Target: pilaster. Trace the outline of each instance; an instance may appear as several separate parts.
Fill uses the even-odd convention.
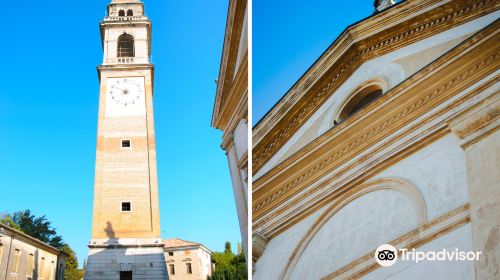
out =
[[[498,130],[500,123],[500,93],[497,92],[456,116],[449,122],[449,126],[458,139],[460,145],[465,152],[469,190],[471,211],[472,238],[474,250],[483,252],[480,258],[476,263],[475,268],[476,279],[500,279],[500,273],[500,168],[500,134]]]

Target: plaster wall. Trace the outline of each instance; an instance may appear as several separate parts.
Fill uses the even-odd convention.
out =
[[[427,261],[427,260],[417,263],[410,261],[406,261],[398,260],[393,266],[385,268],[380,268],[363,277],[362,279],[371,280],[381,279],[394,280],[410,280],[433,279],[449,279],[460,280],[475,279],[474,274],[474,261]],[[462,251],[473,251],[471,239],[471,225],[469,223],[435,240],[417,249],[420,251],[426,252],[433,251],[440,251],[445,248],[452,253],[456,249]]]
[[[240,160],[247,154],[248,150],[248,125],[247,120],[243,119],[242,118],[238,124],[238,125],[234,131],[234,143],[236,147],[236,153],[238,161]]]
[[[471,199],[471,214],[473,233],[472,237],[473,239],[474,248],[483,252],[483,258],[477,263],[476,275],[477,279],[495,279],[500,277],[500,171],[500,133],[497,120],[497,130],[481,140],[466,148],[469,188]],[[499,109],[498,102],[495,108]]]
[[[36,246],[15,238],[12,239],[8,236],[2,236],[0,239],[0,279],[12,280],[25,279],[29,276],[34,279],[55,280],[56,276],[58,261],[58,256]],[[17,269],[14,266],[14,259],[17,254],[19,257]],[[32,270],[30,267],[29,258],[33,258],[33,265]]]
[[[211,255],[206,251],[200,248],[169,248],[164,254],[167,265],[170,280],[206,280],[207,276],[211,276]],[[191,264],[192,273],[190,275],[187,270],[187,263]],[[174,265],[175,274],[170,273],[170,265]],[[169,255],[169,252],[173,253],[173,257]]]
[[[394,239],[419,226],[418,211],[412,205],[412,200],[392,190],[379,190],[364,195],[349,203],[337,213],[323,226],[309,243],[292,270],[291,279],[319,279],[359,258],[380,245]],[[404,180],[414,186],[423,197],[427,220],[431,220],[469,202],[465,157],[453,134],[447,135],[375,175],[371,180],[383,178],[396,178]],[[325,207],[270,240],[255,267],[255,279],[278,279],[288,262],[291,255],[307,232],[326,209]],[[465,234],[450,235],[450,244],[469,244],[470,240],[470,228],[468,238]]]
[[[279,279],[280,275],[285,267],[292,253],[308,230],[327,208],[327,205],[321,209],[269,241],[262,255],[255,264],[254,270],[253,279],[257,280],[262,279],[268,280]]]
[[[382,190],[369,193],[353,201],[343,208],[331,219],[325,224],[310,242],[292,271],[290,279],[319,279],[353,261],[382,244],[394,239],[418,226],[417,209],[413,208],[412,201],[401,193],[393,190]]]
[[[397,178],[402,178],[416,186],[423,196],[427,209],[428,219],[431,220],[469,202],[465,156],[454,135],[450,133],[428,146],[381,172],[373,177],[374,179],[390,177]]]

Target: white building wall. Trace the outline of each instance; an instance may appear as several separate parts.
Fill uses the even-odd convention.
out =
[[[470,261],[423,261],[416,264],[415,262],[398,260],[393,266],[376,270],[365,276],[361,279],[372,280],[384,279],[391,280],[410,280],[433,279],[474,280],[474,262]],[[467,224],[419,248],[419,251],[427,252],[432,251],[439,251],[445,248],[450,251],[453,251],[457,248],[462,251],[472,251],[471,230],[471,225]]]
[[[469,202],[465,156],[454,135],[449,134],[385,170],[374,176],[374,179],[387,177],[400,178],[410,182],[416,186],[422,194],[427,207],[428,219],[431,220]]]
[[[305,249],[296,265],[292,268],[291,279],[319,279],[335,271],[378,247],[406,233],[419,226],[416,209],[412,208],[412,201],[405,197],[391,190],[382,190],[366,194],[350,203],[335,215],[323,226]],[[431,220],[469,202],[464,153],[458,144],[454,135],[450,133],[414,154],[398,162],[370,179],[374,180],[382,178],[397,178],[408,182],[417,188],[424,200],[427,214],[427,220]],[[327,205],[319,211],[270,240],[263,254],[256,264],[254,279],[278,279],[285,268],[292,253],[312,226],[326,209]],[[457,234],[452,232],[445,240],[445,244],[455,244],[466,251],[470,246],[470,236],[463,233]],[[447,271],[458,266],[448,266]],[[417,268],[428,267],[423,264]],[[435,247],[443,243],[435,243]]]
[[[327,205],[320,210],[296,224],[292,227],[270,240],[261,256],[256,263],[254,269],[253,279],[258,280],[270,280],[279,279],[280,275],[285,267],[291,254],[305,235],[307,231],[328,207]]]
[[[240,166],[239,162],[247,162],[245,158],[248,152],[248,125],[247,120],[241,119],[234,131],[233,136],[233,144],[227,150],[227,155],[235,200],[242,239],[243,246],[246,254],[247,246],[247,239],[248,235],[247,231],[248,227],[248,171],[247,166]]]
[[[28,276],[32,276],[35,279],[54,280],[63,278],[57,278],[58,257],[57,255],[44,250],[34,245],[18,239],[16,237],[12,238],[9,236],[5,235],[0,237],[0,279],[27,279]],[[19,255],[17,266],[17,270],[13,267],[15,254]],[[29,263],[29,258],[33,257],[33,270],[30,270]]]

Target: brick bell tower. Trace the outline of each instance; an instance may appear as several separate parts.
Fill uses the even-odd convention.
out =
[[[88,245],[90,250],[85,275],[85,280],[144,279],[168,279],[160,231],[157,171],[153,110],[153,91],[154,67],[150,60],[151,46],[151,21],[144,15],[144,4],[139,0],[113,0],[108,6],[108,15],[100,24],[102,44],[104,52],[102,65],[98,66],[100,89],[94,195],[92,238]]]

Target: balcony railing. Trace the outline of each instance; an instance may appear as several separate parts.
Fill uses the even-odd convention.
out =
[[[105,21],[125,21],[142,20],[148,20],[148,18],[144,16],[124,16],[120,17],[117,16],[113,17],[105,17]]]
[[[148,58],[138,57],[118,57],[116,58],[107,58],[105,62],[105,64],[146,64],[150,63],[149,59]]]
[[[120,57],[122,58],[117,58],[117,62],[120,63],[134,63],[134,58],[132,57]]]

